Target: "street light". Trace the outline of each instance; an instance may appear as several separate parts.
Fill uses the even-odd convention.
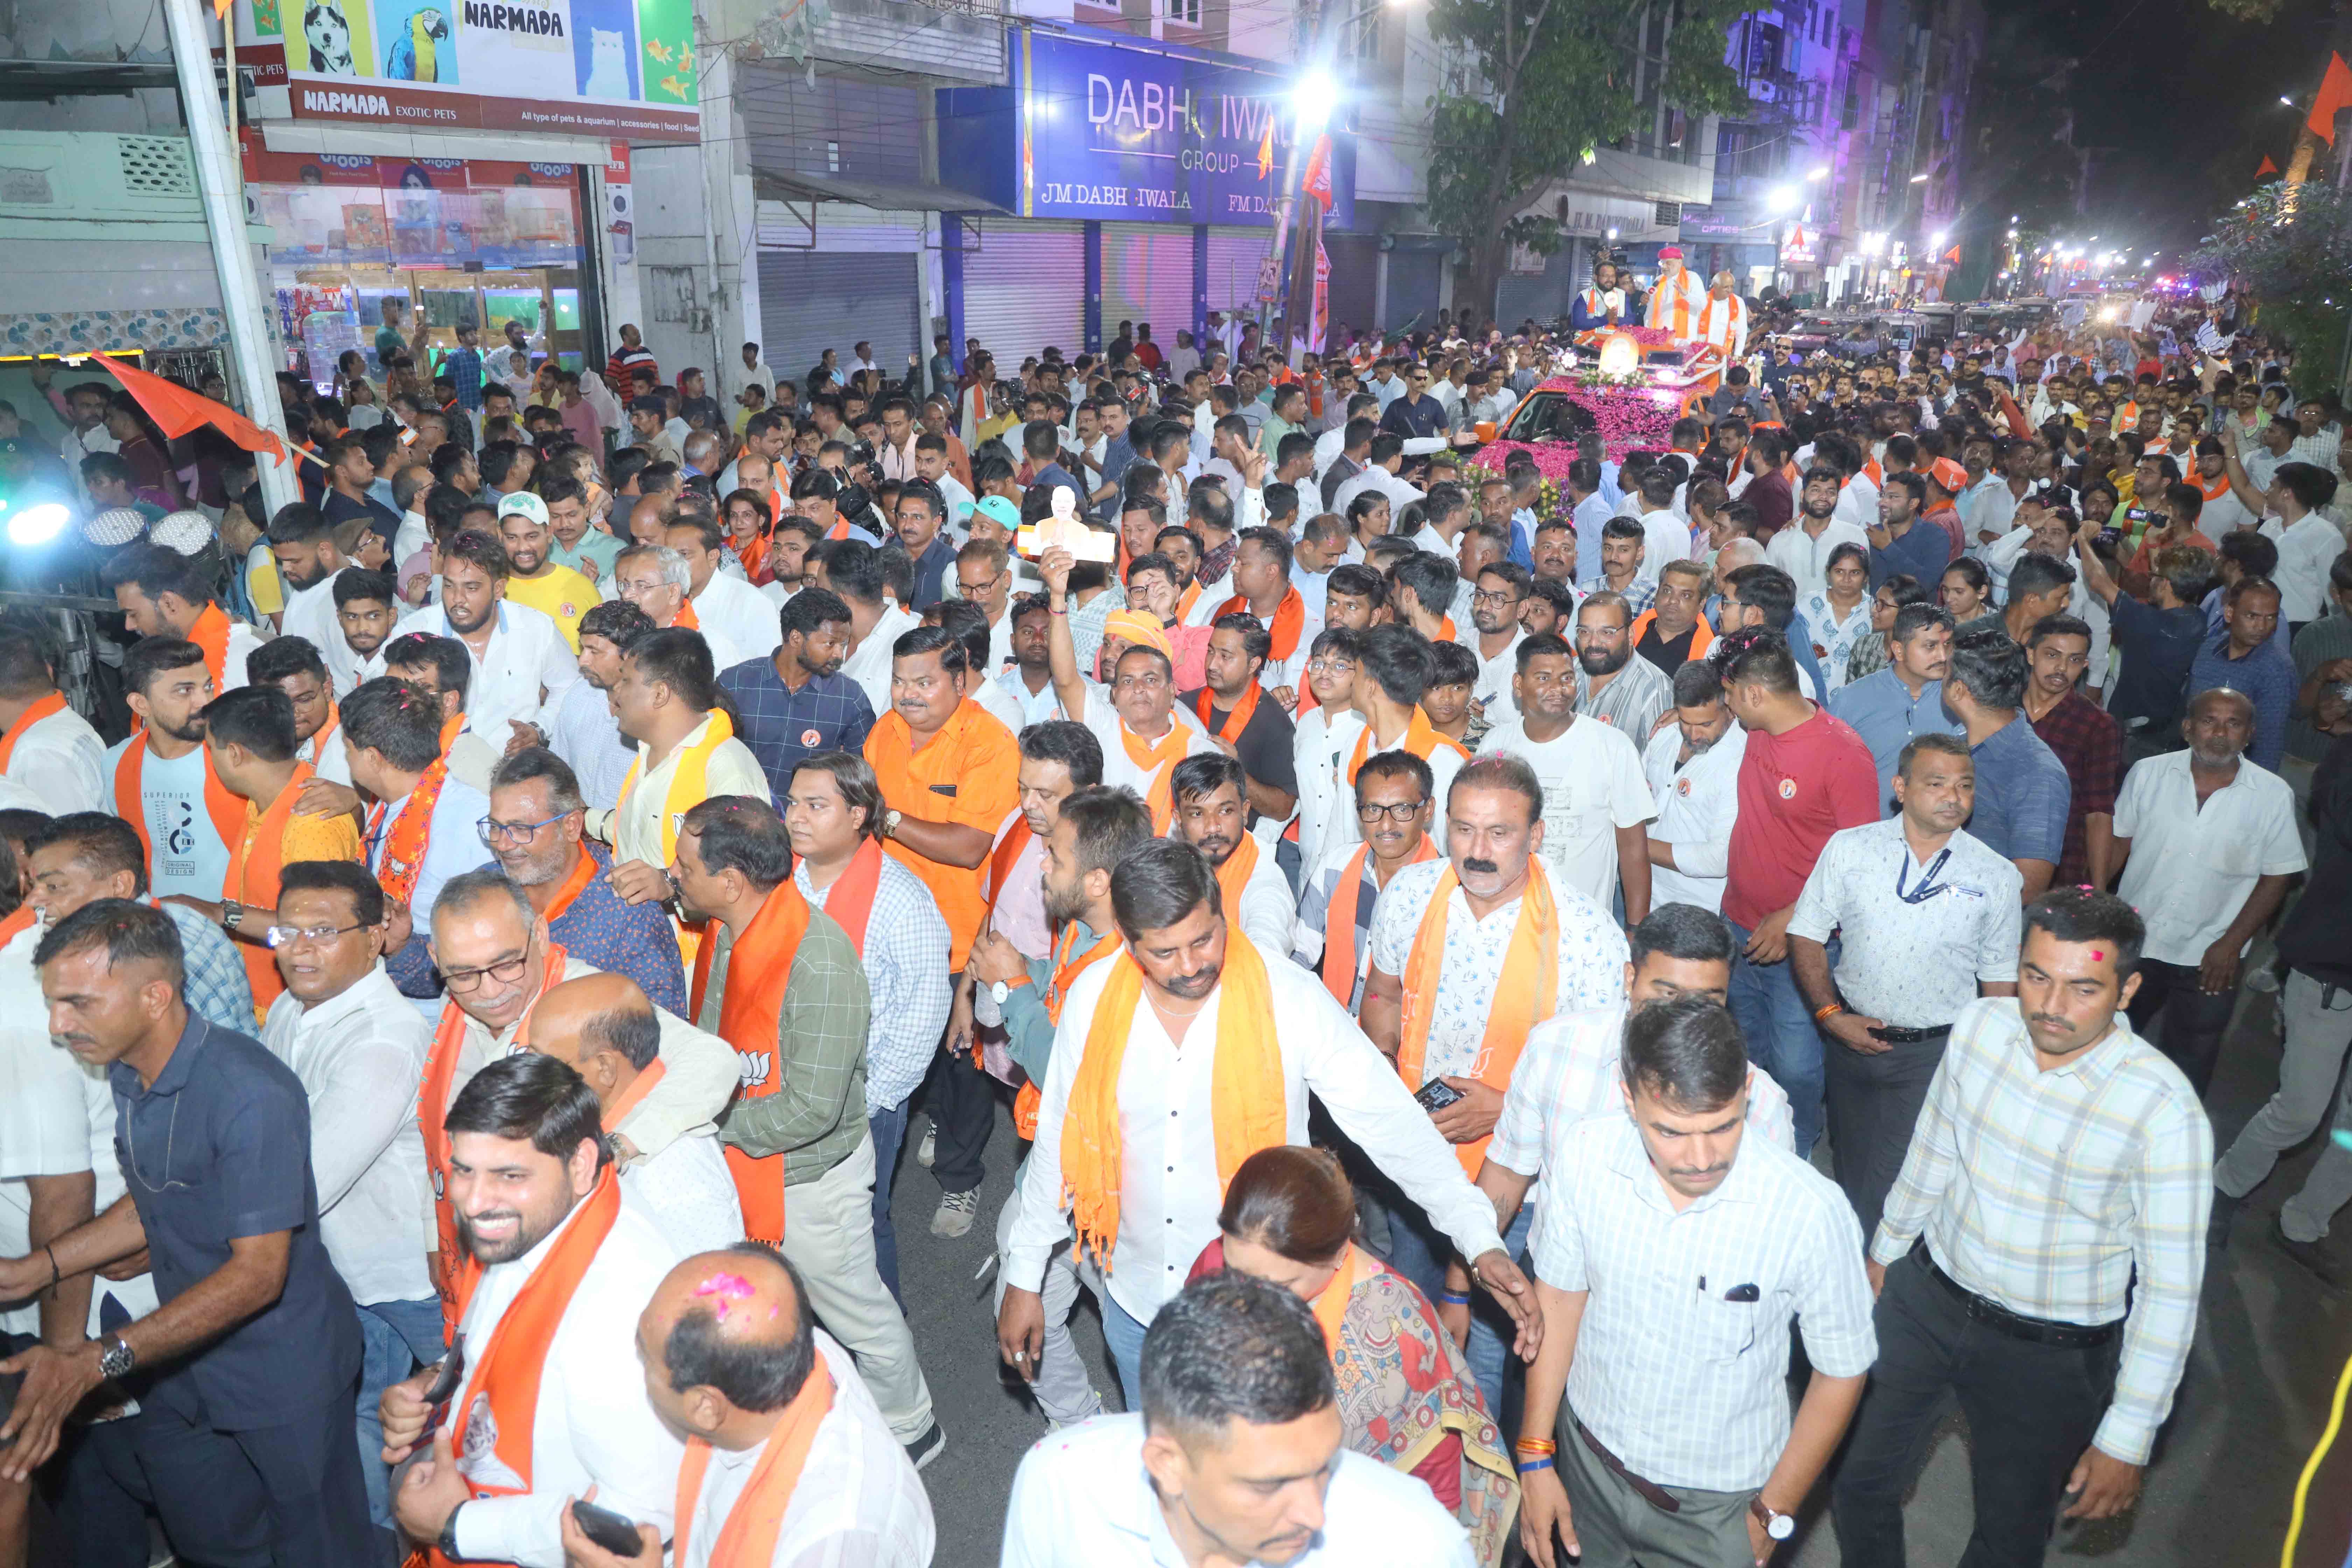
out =
[[[1947,231],[1937,231],[1935,235],[1932,242],[1935,248],[1940,250],[1945,247],[1948,237]]]
[[[1339,86],[1328,72],[1317,68],[1299,79],[1291,89],[1300,132],[1308,135],[1318,134],[1328,123],[1338,99]]]
[[[1799,203],[1799,194],[1795,187],[1783,185],[1773,189],[1768,195],[1768,204],[1771,210],[1777,212],[1785,212],[1793,210]]]
[[[1817,182],[1826,179],[1832,171],[1825,165],[1811,169],[1805,176],[1809,182]]]
[[[2278,100],[2281,104],[2291,108],[2295,107],[2293,99],[2285,95],[2281,95]]]
[[[1910,177],[1908,183],[1914,184],[1926,183],[1929,177],[1927,174],[1924,172]]]

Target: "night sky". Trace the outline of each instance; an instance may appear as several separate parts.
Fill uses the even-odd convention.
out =
[[[1988,0],[1987,61],[1978,76],[1972,125],[1982,133],[1983,182],[1970,180],[1971,195],[1984,209],[2004,205],[2041,230],[2163,255],[2167,262],[2210,232],[2211,216],[2252,187],[2254,170],[2266,154],[2284,169],[2326,63],[2334,19],[2327,0],[2286,0],[2270,23],[2242,22],[2215,10],[2204,0]],[[2072,108],[2076,145],[2106,150],[2095,153],[2086,216],[2072,213],[2069,161],[2053,141],[2057,115]],[[2056,78],[2070,58],[2078,62],[2059,91]],[[2297,110],[2278,103],[2282,93],[2297,99]]]

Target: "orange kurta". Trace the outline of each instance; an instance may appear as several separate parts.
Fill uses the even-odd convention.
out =
[[[944,727],[918,752],[905,720],[894,710],[877,723],[866,744],[865,756],[875,771],[887,807],[912,817],[970,826],[992,839],[999,826],[1018,803],[1019,745],[1008,729],[967,698]],[[950,866],[925,858],[894,839],[887,848],[930,888],[950,931],[950,970],[961,970],[988,910],[982,886],[984,868]]]

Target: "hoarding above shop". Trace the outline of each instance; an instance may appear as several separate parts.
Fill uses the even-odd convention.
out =
[[[1292,78],[1258,63],[1164,47],[1141,47],[1077,30],[1053,34],[1018,26],[1008,37],[1009,87],[943,89],[939,94],[940,180],[1023,216],[1270,226],[1276,216],[1293,148]],[[1332,206],[1326,226],[1340,230],[1352,226],[1356,141],[1340,113],[1329,129]]]
[[[692,142],[698,137],[698,89],[690,0],[236,0],[238,61],[262,85],[287,87],[293,119],[388,124],[436,130],[473,130]]]

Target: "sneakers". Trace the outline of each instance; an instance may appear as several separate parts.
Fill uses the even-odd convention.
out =
[[[943,1451],[945,1443],[944,1433],[939,1423],[935,1419],[918,1438],[902,1446],[909,1460],[919,1472],[922,1469]]]
[[[2232,1220],[2242,1200],[2230,1195],[2217,1187],[2213,1192],[2207,1236],[2208,1252],[2224,1251],[2228,1248]]]
[[[918,1149],[916,1158],[919,1166],[925,1169],[931,1168],[935,1161],[937,1131],[936,1124],[931,1124],[927,1127]]]
[[[2278,1218],[2273,1216],[2269,1237],[2276,1247],[2299,1265],[2328,1289],[2340,1291],[2345,1288],[2346,1279],[2343,1270],[2321,1243],[2297,1241],[2286,1236]]]
[[[944,1193],[929,1227],[934,1236],[951,1238],[966,1236],[974,1226],[978,1210],[978,1194],[976,1191]]]

